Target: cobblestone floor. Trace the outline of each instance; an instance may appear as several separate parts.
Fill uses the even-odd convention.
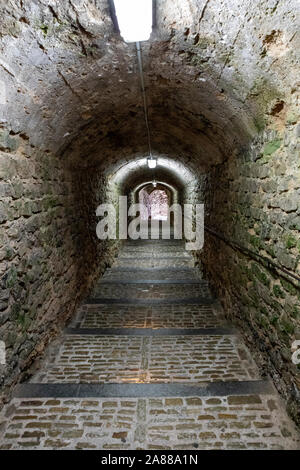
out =
[[[92,297],[103,298],[103,303],[83,303],[66,331],[48,349],[42,362],[37,363],[31,379],[0,412],[0,449],[105,449],[109,450],[144,449],[191,449],[300,449],[299,434],[286,413],[283,404],[273,388],[262,381],[258,370],[241,338],[224,320],[222,310],[216,301],[211,302],[212,296],[207,282],[192,283],[201,279],[190,255],[184,252],[184,245],[179,242],[128,242],[112,268],[108,270],[95,288]],[[191,388],[191,393],[184,395],[185,386]]]
[[[98,304],[96,305],[85,305],[79,310],[78,315],[72,323],[73,326],[84,328],[151,328],[155,329],[160,328],[212,328],[225,323],[221,316],[216,314],[213,306],[207,305],[163,305],[152,307],[153,306],[114,305],[115,306]]]
[[[127,251],[123,251],[122,254],[122,259],[127,258],[133,259],[132,258],[136,259],[136,254],[138,253],[140,258],[158,258],[167,257],[171,254],[172,258],[182,258],[192,260],[191,256],[186,252],[182,251],[174,251],[172,252],[163,250],[157,251],[138,251],[131,250]]]
[[[34,378],[35,382],[59,383],[68,382],[73,383],[118,382],[157,383],[182,382],[187,383],[203,383],[216,381],[241,380],[247,380],[253,378],[259,378],[258,373],[244,345],[234,336],[165,336],[153,337],[131,336],[97,336],[69,335],[57,347],[53,347],[41,370]]]
[[[135,255],[137,253],[141,256],[147,255],[154,254],[154,256],[158,256],[162,254],[171,254],[172,256],[176,256],[180,253],[183,256],[189,256],[187,252],[185,251],[184,246],[179,245],[175,246],[165,246],[161,247],[155,246],[150,247],[140,246],[125,246],[123,250],[122,251],[122,256],[126,256],[126,254],[131,253]]]
[[[191,257],[181,258],[173,258],[171,257],[167,258],[159,257],[156,259],[152,257],[140,258],[131,258],[133,259],[125,258],[120,258],[115,262],[115,267],[138,268],[149,268],[154,267],[161,268],[165,268],[171,265],[174,267],[194,267],[194,261]]]
[[[6,409],[2,417],[2,437],[0,449],[169,449],[295,449],[297,445],[295,430],[281,409],[281,404],[272,396],[245,395],[247,396],[236,396],[201,398],[197,397],[181,398],[101,399],[57,399],[53,398],[41,399],[14,399]]]
[[[167,284],[158,285],[154,284],[141,284],[131,285],[117,284],[117,282],[112,290],[112,285],[97,285],[93,292],[92,297],[101,298],[123,298],[160,299],[170,299],[179,298],[177,299],[204,297],[211,298],[211,293],[209,288],[204,284],[197,285]]]
[[[124,280],[132,281],[137,279],[150,280],[154,280],[152,279],[167,281],[173,280],[173,281],[186,279],[191,280],[199,280],[202,274],[196,270],[188,270],[188,272],[179,268],[173,271],[168,270],[163,268],[153,271],[152,271],[150,266],[150,270],[144,270],[140,269],[138,273],[134,271],[127,270],[123,273],[122,271],[118,270],[108,269],[104,275],[103,280],[120,280],[120,276],[124,275]]]

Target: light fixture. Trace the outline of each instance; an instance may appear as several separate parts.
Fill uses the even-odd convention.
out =
[[[115,10],[119,28],[121,36],[122,36],[125,42],[137,42],[149,40],[152,30],[152,0],[114,0]]]
[[[148,157],[147,159],[147,163],[149,168],[151,169],[155,169],[157,164],[157,159],[152,157],[152,154],[149,159]]]
[[[150,37],[152,31],[153,19],[153,0],[110,0],[110,5],[113,24],[119,29],[121,35],[126,42],[135,42],[136,46],[138,67],[142,96],[144,112],[144,116],[147,134],[149,156],[147,159],[147,164],[150,169],[155,169],[157,165],[157,159],[152,157],[152,152],[151,137],[148,116],[148,107],[144,79],[142,53],[141,41],[147,41]]]

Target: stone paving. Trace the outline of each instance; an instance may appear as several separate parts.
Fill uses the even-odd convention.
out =
[[[211,292],[207,285],[203,284],[187,285],[165,284],[161,285],[151,284],[142,284],[130,285],[118,284],[116,283],[113,291],[111,285],[97,285],[92,294],[92,297],[99,298],[125,298],[160,299],[168,299],[179,298],[177,299],[204,297],[211,298]]]
[[[134,255],[138,252],[141,256],[148,255],[152,255],[157,256],[160,254],[170,253],[176,257],[179,253],[182,256],[188,256],[188,255],[184,248],[181,244],[170,246],[170,245],[159,247],[153,245],[148,245],[146,248],[145,245],[139,246],[125,246],[122,252],[123,257],[130,253]]]
[[[213,299],[207,282],[202,280],[190,254],[178,256],[185,246],[177,242],[129,242],[114,265],[97,284],[91,296],[93,301],[98,298],[99,303],[93,304],[88,299],[81,307],[61,337],[51,344],[42,362],[37,363],[30,380],[3,409],[0,415],[0,449],[95,449],[114,450],[139,449],[186,450],[219,449],[300,449],[299,435],[273,387],[261,380],[260,374],[239,334],[227,324],[217,301]],[[192,386],[187,397],[182,391],[182,386]],[[142,389],[133,387],[167,387],[163,393],[161,388]],[[75,384],[88,389],[74,391]],[[116,391],[116,384],[126,387]],[[254,391],[258,383],[261,392]],[[113,388],[102,389],[103,385]],[[136,304],[144,300],[146,304]]]
[[[34,382],[59,383],[68,382],[73,383],[118,382],[155,383],[183,382],[188,383],[204,383],[216,381],[237,380],[246,380],[259,377],[246,349],[235,336],[165,336],[153,337],[109,335],[101,336],[68,335],[57,347],[53,347],[41,370],[34,378]]]
[[[136,255],[137,251],[139,253],[139,257],[144,259],[153,258],[162,258],[166,257],[167,258],[170,253],[172,258],[179,258],[190,259],[190,257],[188,253],[183,251],[173,251],[173,252],[162,250],[158,251],[149,251],[151,252],[140,251],[128,250],[130,251],[126,251],[122,252],[122,259],[128,258],[131,259],[133,258],[136,259]]]
[[[188,277],[188,280],[199,280],[202,274],[196,270],[188,270],[188,272],[179,268],[173,271],[163,268],[155,270],[150,269],[146,270],[139,269],[138,273],[133,270],[125,269],[127,270],[123,272],[118,269],[108,269],[103,276],[103,280],[107,281],[110,280],[120,280],[120,276],[124,275],[124,279],[130,281],[135,281],[139,278],[145,280],[153,280],[154,278],[158,281],[159,280],[169,281],[170,280],[176,281],[177,280],[186,280]]]
[[[154,267],[165,268],[171,265],[174,267],[193,267],[193,259],[189,257],[179,258],[165,257],[159,257],[156,259],[152,257],[140,258],[132,258],[130,259],[125,257],[121,257],[116,261],[115,265],[116,267],[137,268],[149,268]]]
[[[150,328],[154,329],[161,328],[212,328],[224,324],[224,320],[215,310],[213,305],[174,305],[146,306],[124,305],[120,304],[112,306],[108,305],[96,304],[98,305],[85,305],[78,311],[78,315],[70,325],[80,328]]]
[[[120,398],[100,399],[58,399],[54,398],[40,399],[14,399],[6,409],[2,417],[2,438],[0,444],[0,449],[108,449],[112,450],[141,449],[295,449],[297,446],[295,430],[281,408],[281,404],[272,396],[245,395],[238,396],[199,398],[200,397],[124,399]]]

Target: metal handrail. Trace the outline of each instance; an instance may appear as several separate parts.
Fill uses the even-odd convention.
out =
[[[235,241],[231,240],[224,235],[217,232],[211,228],[205,225],[204,229],[208,232],[220,239],[225,243],[238,250],[245,254],[245,253],[250,257],[254,258],[254,257],[258,258],[262,260],[267,264],[268,268],[272,267],[278,271],[280,271],[289,276],[295,280],[299,282],[299,285],[294,286],[300,289],[300,277],[274,262],[268,258],[255,252],[244,246]],[[257,261],[257,259],[254,260]]]

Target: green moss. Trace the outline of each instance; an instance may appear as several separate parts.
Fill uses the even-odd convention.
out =
[[[262,132],[266,126],[266,120],[261,116],[257,116],[254,120],[254,124],[258,132]]]
[[[41,24],[39,27],[42,31],[45,37],[46,35],[47,37],[49,27],[47,26],[49,25]]]
[[[297,241],[295,237],[293,235],[289,234],[286,239],[285,244],[288,249],[296,247],[297,243]]]
[[[263,306],[263,308],[262,306],[260,310],[261,312],[261,313],[267,316],[268,316],[268,312],[267,308]]]
[[[294,286],[289,282],[284,279],[281,279],[280,281],[283,288],[292,295],[296,296],[297,294],[297,290],[295,286]]]
[[[292,309],[292,314],[291,312],[292,317],[296,319],[300,317],[300,310],[297,306],[293,306]]]
[[[13,320],[17,320],[20,314],[21,308],[20,304],[16,302],[17,303],[12,304],[11,309],[11,317]]]
[[[261,241],[260,238],[256,237],[255,235],[251,235],[250,238],[250,243],[254,248],[259,249],[261,245]]]
[[[274,295],[278,298],[285,298],[286,296],[284,292],[282,290],[278,285],[274,285],[273,287],[273,291]]]
[[[276,325],[278,323],[279,317],[278,315],[274,315],[270,318],[270,322],[272,325]]]
[[[277,301],[274,299],[272,302],[272,310],[276,312],[278,312],[278,314],[282,313],[282,307],[281,303]]]
[[[276,257],[275,252],[273,246],[269,245],[267,246],[265,247],[267,248],[265,248],[268,254],[269,253],[271,256],[271,257],[275,258]]]
[[[49,196],[44,202],[45,210],[51,209],[58,205],[58,203],[55,197]]]
[[[257,267],[257,265],[253,264],[252,267],[252,271],[255,277],[263,284],[269,287],[270,283],[270,281],[266,274]]]
[[[263,328],[267,328],[269,326],[269,322],[267,317],[265,315],[258,313],[256,316],[256,320],[259,326]]]
[[[15,284],[17,280],[17,271],[15,267],[13,265],[9,270],[7,274],[6,281],[6,287],[8,288],[12,288]]]
[[[289,335],[293,334],[295,329],[294,325],[289,321],[287,320],[281,320],[280,325],[281,323],[281,330],[285,333]]]
[[[213,44],[213,42],[211,38],[207,37],[201,37],[198,35],[197,35],[194,40],[195,51],[197,48],[204,49],[208,47]]]
[[[288,125],[292,124],[296,124],[299,118],[299,117],[300,116],[295,113],[291,112],[287,114],[287,123]]]
[[[265,113],[267,109],[274,101],[278,101],[281,97],[281,93],[264,77],[260,77],[254,81],[250,91],[250,97],[255,101],[261,112],[261,113]]]
[[[11,307],[11,317],[17,325],[21,327],[23,329],[21,330],[26,330],[29,326],[31,322],[31,321],[30,317],[26,314],[25,313],[20,303],[16,302]]]
[[[6,258],[10,260],[13,259],[14,255],[14,250],[10,247],[5,247]]]
[[[268,142],[265,146],[263,152],[263,156],[269,156],[271,155],[277,150],[281,147],[282,141],[281,139],[275,139],[275,140]]]

